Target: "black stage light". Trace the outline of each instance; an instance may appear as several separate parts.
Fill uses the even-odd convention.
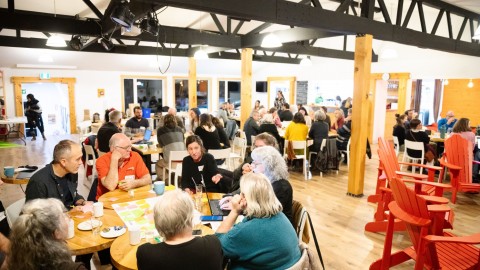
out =
[[[152,34],[153,36],[157,36],[158,34],[159,27],[158,26],[158,21],[155,15],[155,14],[148,13],[146,18],[143,19],[140,24],[140,30],[141,28],[142,32],[146,32]]]
[[[130,12],[127,1],[123,1],[115,7],[110,17],[114,22],[122,26],[130,29],[134,21],[134,14]]]
[[[109,40],[103,37],[103,38],[100,39],[100,42],[102,46],[106,51],[110,51],[114,48],[114,44]]]

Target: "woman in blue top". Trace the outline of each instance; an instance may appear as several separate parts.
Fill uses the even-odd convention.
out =
[[[269,180],[263,174],[247,173],[241,179],[240,184],[241,194],[235,195],[231,201],[232,211],[223,221],[216,233],[220,240],[225,257],[231,260],[231,269],[285,269],[291,267],[300,259],[301,255],[296,234],[290,222],[282,212],[282,207],[275,195]],[[246,216],[241,223],[234,225],[237,218],[242,213]]]

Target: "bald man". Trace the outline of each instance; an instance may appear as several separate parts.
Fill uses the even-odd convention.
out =
[[[118,188],[123,190],[127,190],[151,184],[151,176],[146,166],[141,157],[138,153],[132,151],[132,147],[130,139],[124,133],[116,133],[111,138],[109,142],[110,148],[109,152],[97,159],[96,164],[99,182],[97,188],[96,200],[103,194]]]
[[[453,128],[457,120],[454,116],[454,115],[453,111],[449,111],[446,113],[446,117],[439,120],[438,123],[438,130],[442,130],[441,129],[444,125],[446,131],[447,130],[450,128],[454,129]]]

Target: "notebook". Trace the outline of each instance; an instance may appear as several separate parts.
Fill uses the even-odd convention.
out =
[[[136,144],[147,144],[150,140],[152,133],[152,131],[150,129],[146,129],[144,133],[144,136],[142,140],[135,143]]]

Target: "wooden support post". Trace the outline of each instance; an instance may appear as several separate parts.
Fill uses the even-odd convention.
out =
[[[369,90],[371,66],[372,48],[372,35],[365,35],[356,38],[354,62],[354,88],[353,101],[352,126],[349,169],[348,178],[348,194],[354,196],[363,196],[365,165],[366,143],[369,130],[368,131],[369,103]]]
[[[253,50],[250,48],[243,48],[241,55],[241,118],[240,116],[241,128],[243,129],[244,124],[249,117],[250,117],[250,113],[252,109],[252,60]]]
[[[197,107],[197,78],[196,65],[196,61],[193,57],[189,57],[189,67],[188,88],[189,108],[189,109]]]

